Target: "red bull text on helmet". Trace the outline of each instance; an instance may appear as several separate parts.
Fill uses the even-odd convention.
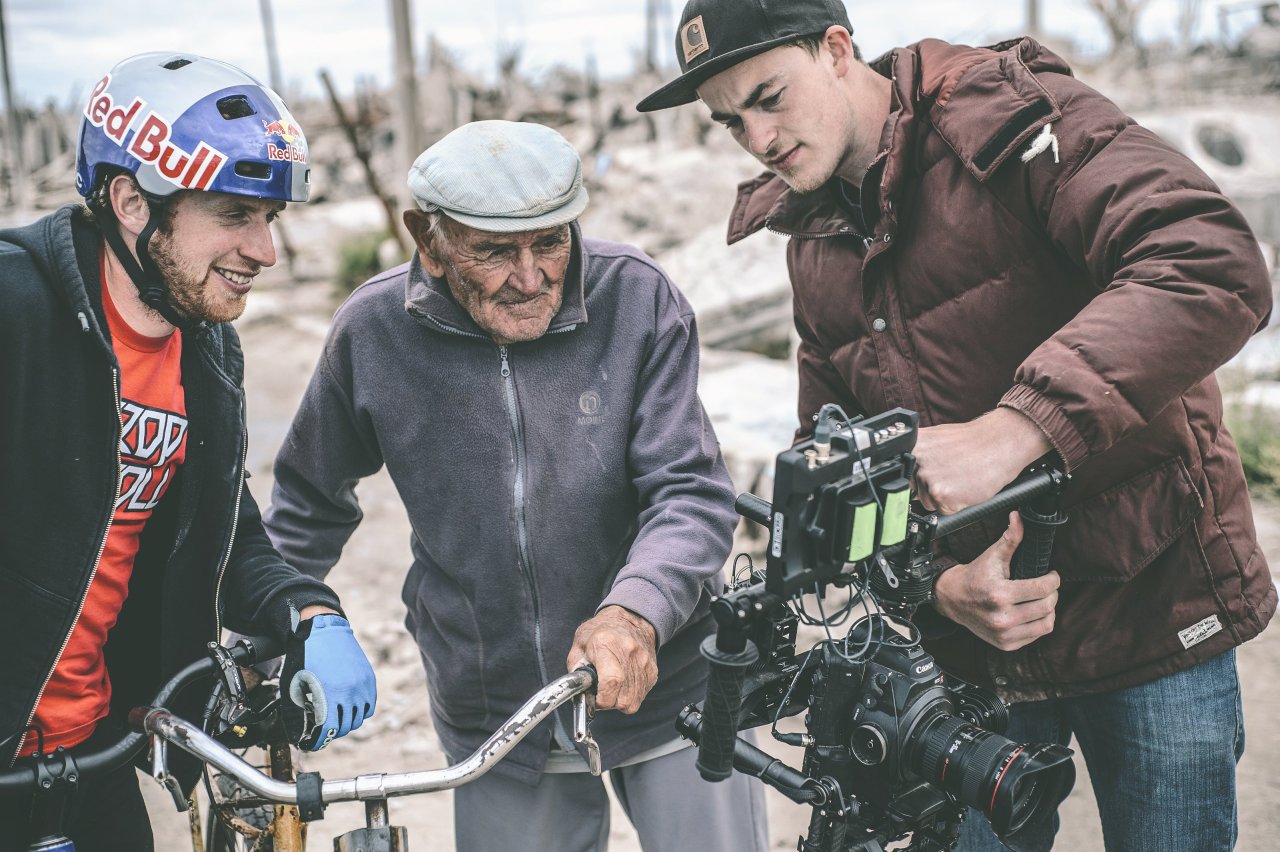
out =
[[[95,85],[84,111],[84,117],[91,125],[101,128],[107,137],[144,163],[155,166],[163,177],[182,189],[206,190],[227,161],[227,156],[201,141],[194,152],[188,153],[171,140],[172,128],[167,120],[149,110],[126,147],[125,139],[146,104],[141,98],[135,98],[128,107],[117,105],[108,89],[112,77],[108,73]]]

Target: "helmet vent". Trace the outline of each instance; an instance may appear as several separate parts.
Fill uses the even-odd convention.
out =
[[[160,66],[168,70],[176,70],[193,63],[190,60],[183,58],[176,58]]]
[[[216,105],[222,117],[227,120],[242,118],[257,114],[245,95],[232,95],[218,100]]]
[[[271,166],[265,163],[246,161],[240,161],[235,164],[234,172],[239,176],[253,179],[268,180],[271,178]]]

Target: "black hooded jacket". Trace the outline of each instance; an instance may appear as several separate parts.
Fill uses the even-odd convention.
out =
[[[70,205],[24,228],[0,232],[0,741],[29,724],[38,701],[77,620],[104,547],[119,485],[120,378],[102,307],[99,268],[101,237],[84,206]],[[245,482],[246,428],[242,351],[231,324],[202,324],[185,333],[181,367],[189,422],[187,459],[145,528],[122,613],[107,642],[106,655],[116,710],[146,701],[162,681],[199,657],[224,627],[283,640],[289,628],[289,604],[339,606],[329,587],[290,568],[270,545]],[[22,740],[18,736],[0,748],[0,767],[11,764]],[[190,696],[174,710],[191,714],[201,697]]]

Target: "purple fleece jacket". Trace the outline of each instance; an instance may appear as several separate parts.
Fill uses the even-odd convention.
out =
[[[619,604],[652,622],[659,640],[659,681],[635,716],[605,711],[592,724],[606,768],[673,738],[679,707],[702,697],[706,674],[696,646],[711,630],[707,598],[718,591],[735,521],[732,489],[711,425],[697,396],[698,344],[692,308],[652,260],[630,246],[583,239],[574,226],[574,251],[561,308],[543,338],[502,347],[483,334],[451,297],[444,282],[427,275],[417,259],[369,280],[337,311],[318,365],[275,464],[276,486],[265,524],[287,561],[317,578],[326,575],[361,518],[354,484],[386,465],[409,515],[413,559],[402,590],[407,627],[422,651],[436,728],[450,759],[463,758],[548,680],[562,674],[575,629],[604,605]],[[498,770],[531,783],[541,776],[553,729],[546,722],[499,765]],[[556,722],[561,735],[569,726],[567,713]]]

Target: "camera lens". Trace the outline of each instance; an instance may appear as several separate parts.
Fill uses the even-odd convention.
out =
[[[1069,792],[1074,782],[1075,773],[1070,750],[1057,744],[1018,744],[998,734],[983,730],[958,717],[944,714],[934,718],[915,739],[912,755],[913,770],[958,798],[961,802],[982,812],[988,817],[996,834],[1007,843],[1031,822],[1049,817]]]

